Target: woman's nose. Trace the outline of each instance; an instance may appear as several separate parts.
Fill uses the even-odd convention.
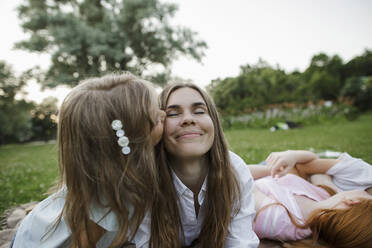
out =
[[[185,111],[182,116],[181,125],[185,125],[194,124],[195,122],[195,121],[194,117],[192,113],[188,111]]]

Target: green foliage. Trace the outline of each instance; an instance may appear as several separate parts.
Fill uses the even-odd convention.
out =
[[[32,131],[33,135],[32,140],[41,140],[46,141],[56,139],[57,125],[57,113],[58,109],[57,105],[58,99],[54,97],[48,97],[43,100],[43,102],[35,107],[32,112]]]
[[[361,56],[357,56],[352,59],[347,63],[345,64],[344,69],[344,77],[345,79],[349,77],[358,76],[372,76],[372,50],[365,50],[365,51]]]
[[[39,81],[46,87],[55,87],[60,84],[75,85],[82,79],[93,76],[98,76],[107,72],[124,70],[148,76],[154,73],[150,70],[156,68],[161,73],[166,72],[173,59],[179,55],[187,55],[199,61],[204,55],[206,43],[196,38],[196,33],[187,28],[171,25],[170,20],[178,9],[175,4],[161,2],[157,0],[97,0],[91,1],[85,0],[81,1],[69,0],[24,0],[23,4],[17,7],[23,30],[31,35],[29,39],[16,43],[16,48],[37,52],[51,54],[52,63],[47,72],[39,74]]]
[[[352,99],[353,102],[356,107],[361,110],[365,110],[372,109],[372,76],[366,77],[362,77],[352,76],[354,77],[347,78],[345,85],[342,90],[341,92],[341,96]]]
[[[368,50],[361,56],[357,56],[346,64],[344,64],[341,58],[337,55],[331,57],[323,53],[316,54],[312,58],[309,66],[303,73],[296,71],[291,73],[287,73],[278,67],[274,68],[267,63],[260,59],[257,64],[241,66],[241,73],[236,77],[232,77],[213,80],[207,89],[213,97],[218,108],[223,115],[244,115],[251,112],[259,111],[263,111],[276,105],[290,103],[302,104],[308,102],[317,102],[323,100],[330,100],[334,102],[341,102],[346,99],[352,103],[360,111],[365,111],[372,108],[372,95],[370,75],[372,75],[372,52]]]
[[[319,104],[301,105],[297,105],[291,104],[287,107],[282,106],[268,109],[264,111],[259,111],[237,116],[222,116],[222,124],[225,130],[232,129],[259,128],[266,128],[268,129],[281,122],[291,121],[301,126],[307,126],[322,123],[328,120],[333,122],[347,119],[350,120],[356,120],[360,113],[356,111],[355,107],[349,104],[343,104],[328,106],[323,103],[325,102],[320,102]]]
[[[13,72],[11,67],[4,62],[0,62],[0,144],[23,142],[31,140],[44,140],[55,139],[56,133],[56,124],[57,102],[57,98],[48,98],[38,105],[32,102],[28,102],[22,99],[17,99],[18,96],[24,94],[22,89],[31,76],[32,72],[28,70],[19,77],[16,77]]]
[[[317,100],[321,99],[330,100],[335,100],[338,98],[340,89],[342,88],[341,80],[342,70],[343,63],[340,57],[336,55],[331,58],[323,53],[313,56],[310,65],[305,71],[303,76],[309,85],[308,90],[311,90],[313,95],[312,100]]]
[[[263,108],[267,104],[283,103],[293,99],[293,92],[296,88],[297,83],[295,75],[288,77],[284,71],[279,68],[275,69],[271,67],[264,61],[260,60],[255,66],[246,65],[241,67],[241,73],[235,78],[218,79],[213,81],[208,87],[207,89],[213,97],[219,110],[224,114],[228,113],[233,115]]]
[[[27,71],[21,77],[17,78],[14,74],[11,67],[4,62],[0,61],[0,144],[12,142],[22,142],[29,139],[32,135],[31,128],[32,125],[30,111],[34,105],[23,100],[18,100],[15,98],[17,94],[22,93],[22,88],[25,84],[28,77]]]

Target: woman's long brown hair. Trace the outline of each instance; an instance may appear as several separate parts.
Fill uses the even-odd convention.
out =
[[[163,90],[160,97],[161,109],[165,110],[169,96],[178,89],[186,87],[196,90],[203,98],[206,104],[211,118],[214,124],[214,129],[215,137],[210,151],[206,154],[209,164],[209,168],[207,186],[207,192],[205,201],[206,212],[199,237],[199,241],[200,247],[223,247],[231,219],[240,209],[240,192],[238,180],[230,163],[228,148],[219,119],[217,110],[211,98],[202,90],[193,84],[178,83],[169,85]],[[170,169],[170,162],[167,158],[169,157],[162,141],[158,146],[158,156],[157,160],[161,194],[156,197],[153,206],[152,211],[151,232],[150,247],[157,248],[170,247],[168,248],[181,247],[183,237],[179,232],[183,233],[179,210],[178,197],[175,190]]]
[[[81,238],[86,232],[90,248],[95,246],[92,240],[89,222],[92,207],[107,207],[117,216],[118,232],[111,246],[116,247],[122,245],[134,235],[146,212],[150,208],[154,196],[158,190],[157,176],[154,155],[154,149],[150,134],[155,122],[155,115],[156,97],[148,82],[141,80],[130,74],[121,74],[89,79],[73,89],[64,101],[60,109],[58,130],[60,186],[65,185],[67,189],[66,200],[62,215],[67,222],[71,230],[72,247],[82,247]],[[129,155],[123,155],[117,142],[118,138],[111,126],[112,120],[122,120],[125,135],[129,138],[131,151]]]

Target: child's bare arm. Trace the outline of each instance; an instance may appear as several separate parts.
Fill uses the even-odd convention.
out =
[[[296,168],[299,172],[300,173],[305,175],[308,177],[315,174],[325,174],[331,167],[335,165],[338,161],[337,159],[321,159],[317,158],[306,163],[298,163],[296,164]]]
[[[309,180],[312,184],[317,185],[324,185],[331,188],[332,189],[336,192],[338,192],[338,190],[337,186],[333,183],[332,178],[331,176],[324,174],[314,174],[309,177]]]
[[[289,151],[278,152],[274,152],[269,155],[266,160],[267,164],[271,171],[271,176],[282,176],[286,174],[298,163],[307,163],[316,159],[317,159],[317,156],[313,153],[308,151],[296,150],[287,150]]]
[[[271,175],[270,174],[270,168],[268,166],[260,165],[255,165],[251,164],[253,165],[248,165],[248,169],[249,168],[253,178],[255,180],[259,178],[260,178]]]

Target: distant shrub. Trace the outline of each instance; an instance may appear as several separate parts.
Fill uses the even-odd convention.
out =
[[[302,105],[289,104],[277,105],[274,107],[268,108],[263,111],[257,111],[237,116],[226,116],[222,118],[222,124],[225,129],[259,128],[268,128],[274,126],[276,123],[289,121],[297,123],[301,125],[307,125],[319,123],[330,120],[345,118],[349,120],[354,120],[359,116],[359,112],[356,107],[353,106],[347,102],[343,102],[340,104],[334,104],[330,101],[321,101],[316,104],[310,103]]]

